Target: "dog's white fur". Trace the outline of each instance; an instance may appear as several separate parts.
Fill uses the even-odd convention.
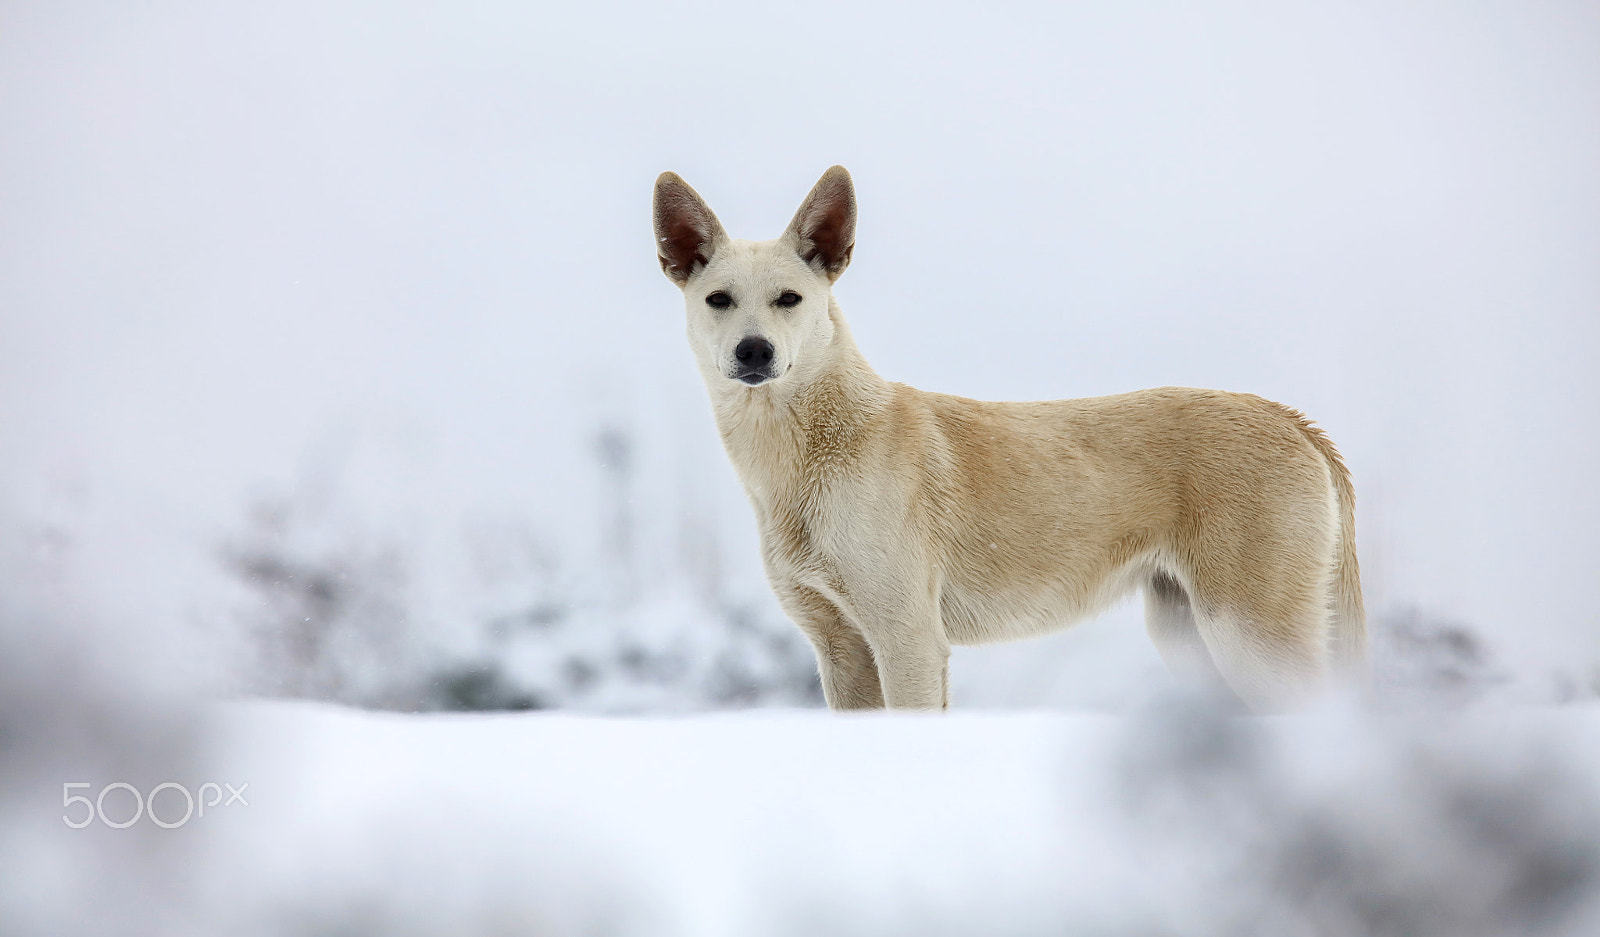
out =
[[[1298,704],[1334,670],[1358,672],[1364,664],[1366,639],[1353,530],[1353,489],[1332,442],[1297,411],[1252,395],[1168,387],[1101,398],[1018,403],[983,402],[918,390],[879,378],[858,351],[831,292],[854,247],[855,197],[849,174],[836,165],[821,178],[781,237],[763,243],[730,239],[698,193],[670,171],[657,178],[653,208],[660,266],[686,295],[689,340],[709,392],[722,439],[756,512],[767,574],[781,604],[813,643],[830,708],[947,708],[949,647],[1037,635],[1092,615],[1137,587],[1146,589],[1148,631],[1173,671],[1233,691],[1257,709]],[[769,342],[771,362],[751,351],[747,339]]]

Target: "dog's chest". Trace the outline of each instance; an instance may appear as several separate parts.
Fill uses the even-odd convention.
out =
[[[838,592],[849,575],[840,575],[884,554],[872,548],[873,538],[893,525],[884,525],[883,473],[866,470],[864,407],[850,404],[831,379],[805,392],[793,407],[722,413],[723,441],[754,507],[761,532],[764,559],[772,576]]]
[[[875,540],[886,531],[885,525],[873,521],[870,508],[864,508],[847,483],[836,482],[825,490],[791,491],[767,499],[752,491],[767,566],[773,575],[833,592],[847,591],[844,584],[857,574],[882,567],[885,557],[884,547]]]

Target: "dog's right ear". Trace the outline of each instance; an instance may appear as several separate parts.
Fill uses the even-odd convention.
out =
[[[663,271],[681,289],[692,275],[708,264],[716,248],[727,237],[719,221],[701,197],[676,173],[670,171],[661,173],[655,184],[653,203],[654,225],[658,258]]]

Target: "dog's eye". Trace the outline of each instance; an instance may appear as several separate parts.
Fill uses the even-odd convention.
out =
[[[721,309],[730,307],[732,304],[732,298],[725,292],[721,291],[717,291],[710,294],[706,297],[706,303],[712,307]]]
[[[796,305],[802,301],[802,297],[798,294],[792,291],[785,291],[776,299],[776,304],[783,307],[791,307]]]

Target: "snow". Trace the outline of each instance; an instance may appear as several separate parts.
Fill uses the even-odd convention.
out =
[[[293,817],[299,847],[320,858],[312,867],[292,859],[281,871],[292,893],[343,868],[370,868],[375,834],[403,816],[421,832],[400,834],[394,850],[415,854],[417,864],[376,885],[375,897],[410,893],[468,855],[450,877],[502,876],[494,866],[532,868],[571,861],[568,874],[615,882],[623,904],[653,909],[646,930],[718,935],[770,931],[783,923],[775,908],[838,904],[879,922],[893,921],[911,908],[935,921],[959,910],[969,895],[995,893],[1027,916],[1054,888],[1035,872],[1062,866],[1053,822],[1060,725],[1037,718],[981,723],[922,720],[834,720],[799,714],[672,720],[610,720],[578,718],[403,720],[318,712],[256,712],[227,721],[250,736],[273,738],[258,801],[283,781],[299,787],[314,778],[320,804],[312,811],[264,809],[266,818]],[[472,894],[446,894],[443,921],[474,911]],[[452,847],[445,863],[420,854],[446,828]],[[306,748],[312,751],[287,772],[271,772],[283,752]],[[581,903],[574,913],[604,911]]]
[[[1363,579],[1375,619],[1410,614],[1465,624],[1531,699],[1596,680],[1600,489],[1596,489],[1600,283],[1591,271],[1600,196],[1600,37],[1591,3],[1433,5],[1399,8],[1027,4],[906,14],[895,5],[577,4],[422,3],[381,11],[367,3],[291,1],[258,8],[154,2],[107,17],[66,3],[14,4],[0,39],[0,272],[0,550],[21,580],[53,579],[87,619],[189,668],[171,676],[218,691],[290,692],[391,706],[473,667],[553,706],[612,707],[625,665],[601,666],[584,692],[549,677],[601,632],[671,605],[673,619],[791,644],[752,662],[745,698],[796,705],[782,664],[799,644],[763,582],[752,517],[720,447],[683,336],[680,301],[652,258],[648,190],[661,169],[682,172],[740,237],[776,235],[824,166],[847,164],[860,190],[860,244],[836,292],[865,355],[889,380],[990,400],[1085,396],[1175,383],[1255,392],[1300,407],[1328,429],[1355,472]],[[1136,609],[1118,611],[1115,639],[962,651],[955,670],[967,705],[1117,706],[1151,668]],[[262,647],[272,631],[291,649],[304,630],[327,654],[296,669]],[[728,693],[705,681],[677,702],[711,707]],[[250,570],[299,570],[315,589],[254,577]],[[721,64],[686,75],[684,57],[709,48]],[[699,642],[686,623],[660,647]],[[597,366],[597,348],[637,352]]]
[[[11,921],[51,926],[7,932],[89,933],[113,909],[124,933],[499,933],[673,935],[1172,933],[1177,934],[1589,934],[1600,921],[1600,705],[1377,713],[1344,706],[1271,719],[1231,716],[1183,700],[1120,716],[1049,713],[840,716],[801,711],[625,718],[548,714],[389,715],[308,703],[244,702],[187,712],[193,745],[182,780],[212,779],[242,789],[249,804],[218,808],[178,829],[70,830],[50,815],[15,824],[7,871],[56,864],[95,905],[23,890],[9,874],[0,895]],[[105,764],[95,787],[120,774]]]

